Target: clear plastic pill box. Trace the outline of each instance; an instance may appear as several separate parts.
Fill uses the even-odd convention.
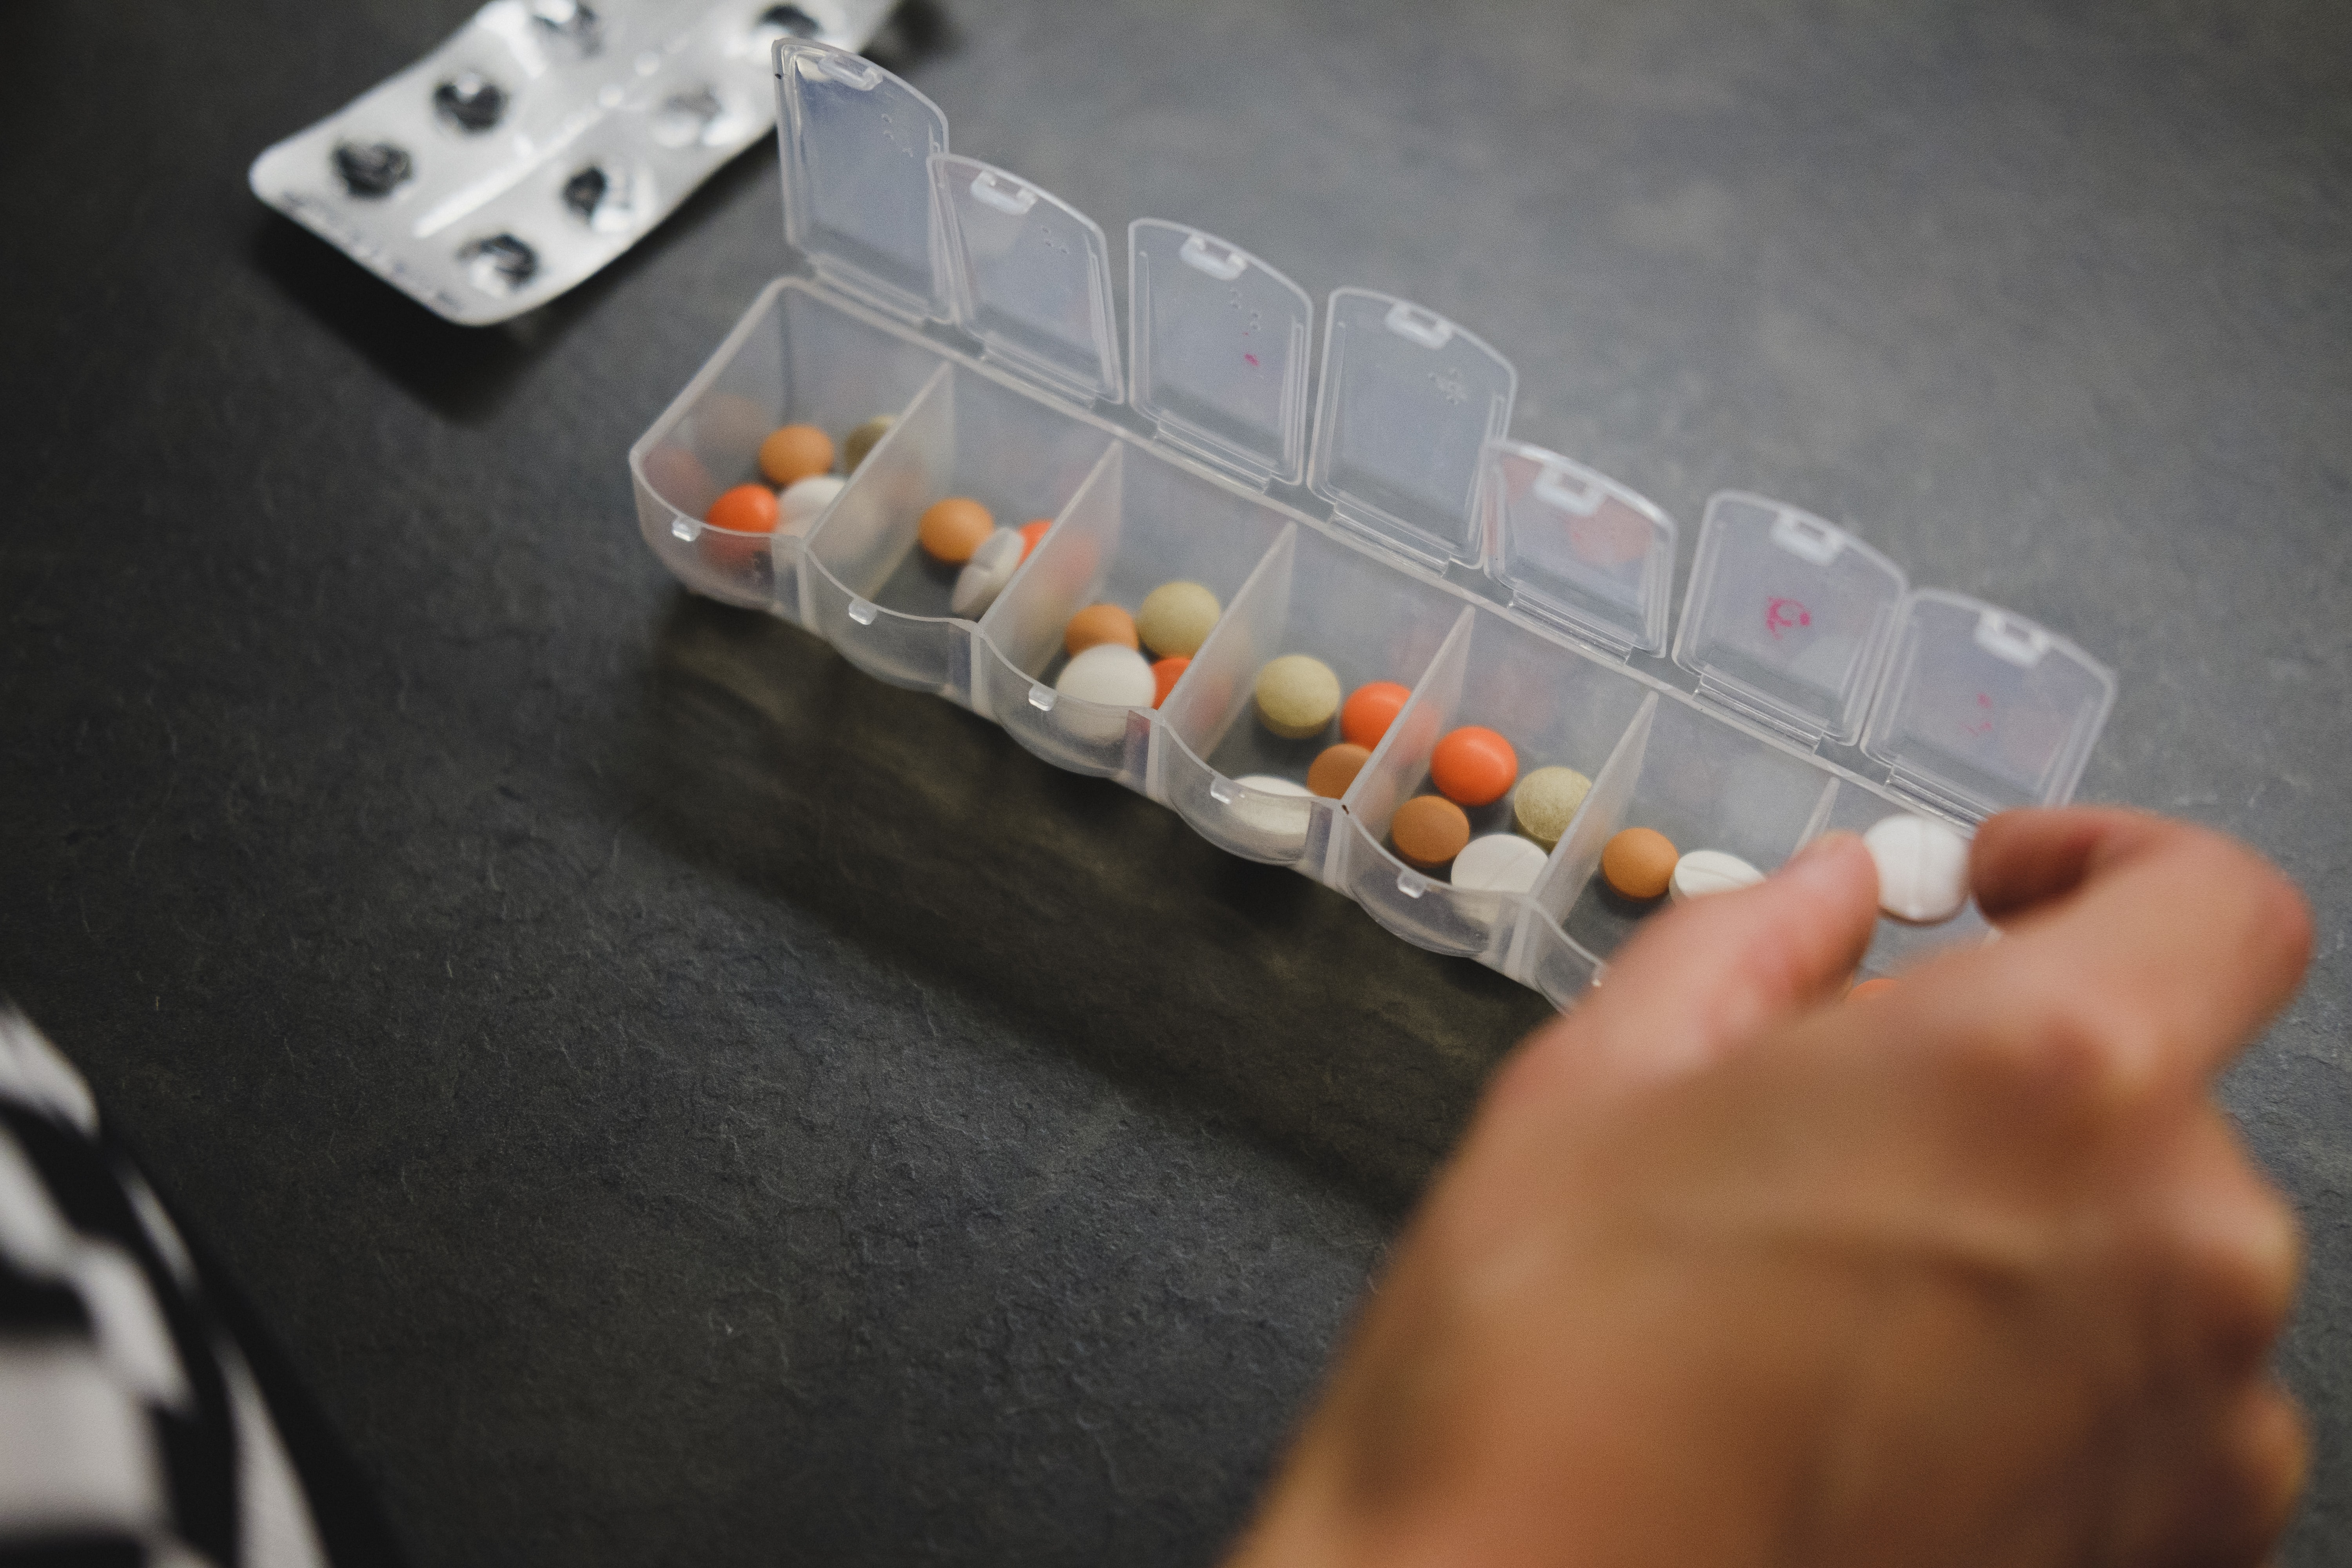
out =
[[[1339,288],[1318,311],[1298,285],[1237,245],[1173,222],[1139,220],[1128,232],[1129,321],[1118,334],[1108,237],[1088,217],[1023,178],[950,150],[944,115],[919,91],[866,59],[793,39],[775,47],[788,250],[796,269],[772,283],[629,456],[644,537],[690,588],[790,619],[878,679],[964,704],[1055,765],[1139,789],[1233,854],[1292,868],[1344,893],[1406,942],[1480,961],[1568,1005],[1641,919],[1595,879],[1607,839],[1635,825],[1771,869],[1813,836],[1915,811],[1969,827],[2000,808],[2068,799],[2114,698],[2113,675],[2053,631],[1956,593],[1912,587],[1901,567],[1843,529],[1760,496],[1724,493],[1707,503],[1678,625],[1670,626],[1676,524],[1641,496],[1563,456],[1510,437],[1516,371],[1488,342],[1429,309],[1359,288]],[[1527,771],[1557,763],[1588,774],[1593,786],[1528,892],[1475,892],[1406,865],[1388,844],[1391,817],[1428,783],[1435,742],[1465,723],[1500,731]],[[1157,584],[1181,577],[1208,585],[1224,614],[1159,709],[1106,709],[1056,692],[1065,621],[1090,602],[1135,605]],[[1412,695],[1342,799],[1277,795],[1240,782],[1255,774],[1300,780],[1323,741],[1283,741],[1255,718],[1255,671],[1289,652],[1323,659],[1347,689],[1395,680]],[[757,478],[756,447],[778,425],[813,423],[835,437],[883,413],[896,419],[823,516],[799,533],[732,534],[700,521],[720,490]],[[916,546],[920,512],[948,495],[977,499],[1004,524],[1050,518],[1051,529],[977,622],[950,615],[948,582]],[[1883,920],[1864,969],[1888,972],[1924,945],[1982,937],[1976,910],[1929,929]],[[1476,832],[1509,830],[1508,800],[1473,815]]]

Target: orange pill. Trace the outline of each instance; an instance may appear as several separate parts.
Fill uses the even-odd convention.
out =
[[[1051,526],[1051,519],[1038,519],[1024,524],[1017,531],[1024,542],[1022,560],[1025,561]]]
[[[1431,758],[1432,781],[1442,794],[1464,806],[1484,806],[1502,797],[1517,781],[1517,766],[1515,750],[1500,733],[1482,726],[1466,726],[1454,730],[1438,741]]]
[[[1679,855],[1674,844],[1663,834],[1644,826],[1623,829],[1608,840],[1601,856],[1601,871],[1609,885],[1626,898],[1641,900],[1655,900],[1666,892]]]
[[[1400,857],[1421,869],[1436,869],[1452,861],[1469,841],[1471,831],[1468,820],[1461,807],[1439,795],[1416,796],[1399,807],[1392,819],[1391,837]]]
[[[1872,977],[1859,982],[1853,986],[1848,994],[1850,999],[1860,999],[1893,989],[1896,982],[1886,977]]]
[[[961,564],[968,561],[994,529],[994,518],[988,509],[969,498],[952,497],[939,500],[923,512],[919,521],[919,542],[927,553],[945,563]]]
[[[1103,603],[1087,606],[1074,614],[1065,626],[1065,649],[1072,658],[1089,647],[1111,642],[1136,650],[1140,643],[1135,622],[1128,611],[1115,604]]]
[[[743,484],[725,491],[711,504],[703,520],[711,526],[742,533],[772,533],[778,521],[779,510],[775,491],[761,484]]]
[[[1190,663],[1190,658],[1171,656],[1154,662],[1150,668],[1155,683],[1155,694],[1152,705],[1156,709],[1164,702]]]
[[[834,442],[824,431],[813,426],[793,423],[776,429],[762,440],[757,456],[761,470],[774,487],[787,488],[800,479],[831,472],[835,458]]]
[[[1384,733],[1411,696],[1407,687],[1392,682],[1380,681],[1362,686],[1348,698],[1340,711],[1340,726],[1345,742],[1369,749],[1377,747]]]
[[[1350,742],[1341,742],[1326,749],[1316,758],[1307,773],[1307,784],[1311,795],[1337,800],[1345,794],[1371,755],[1369,749]]]

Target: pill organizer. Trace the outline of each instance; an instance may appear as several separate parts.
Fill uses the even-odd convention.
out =
[[[598,270],[661,221],[716,170],[772,126],[772,41],[792,36],[859,47],[877,31],[896,0],[493,0],[433,52],[320,121],[264,151],[248,172],[253,192],[439,314],[465,325],[490,325],[549,301]]]
[[[773,54],[791,261],[629,455],[644,538],[688,587],[803,626],[873,677],[968,706],[1049,763],[1139,789],[1236,856],[1292,868],[1348,895],[1392,932],[1428,950],[1474,958],[1568,1005],[1641,920],[1594,876],[1608,838],[1634,825],[1770,869],[1815,835],[1916,811],[1969,827],[1999,808],[2068,799],[2114,698],[2113,675],[2059,635],[1959,594],[1911,587],[1902,568],[1841,527],[1757,495],[1718,494],[1705,508],[1689,584],[1667,658],[1676,526],[1660,509],[1601,474],[1509,435],[1516,371],[1487,342],[1429,309],[1356,287],[1332,291],[1320,316],[1298,285],[1236,245],[1174,222],[1130,226],[1125,354],[1116,326],[1109,242],[1096,223],[1031,182],[950,150],[944,115],[912,86],[855,54],[787,38]],[[1527,893],[1473,891],[1405,865],[1387,840],[1392,814],[1427,783],[1435,742],[1466,723],[1507,736],[1524,771],[1559,763],[1589,774],[1593,786]],[[1097,600],[1133,607],[1174,578],[1207,584],[1224,613],[1158,710],[1103,707],[1055,691],[1066,618]],[[1252,709],[1257,669],[1290,652],[1329,664],[1346,689],[1391,679],[1412,693],[1342,799],[1299,797],[1244,784],[1251,774],[1300,780],[1323,744],[1276,738]],[[881,413],[895,420],[822,517],[800,533],[732,534],[700,521],[721,489],[753,479],[760,439],[788,421],[842,434]],[[950,494],[979,500],[1003,526],[1050,519],[1043,539],[977,622],[950,614],[951,578],[916,546],[919,515]],[[1974,907],[1934,928],[1882,920],[1864,969],[1889,972],[1926,945],[1983,937]],[[1476,833],[1509,830],[1508,798],[1471,814]]]

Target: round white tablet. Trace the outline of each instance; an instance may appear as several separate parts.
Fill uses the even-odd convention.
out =
[[[1000,528],[984,539],[960,572],[951,593],[950,612],[961,617],[975,619],[985,614],[1017,571],[1024,555],[1024,541],[1017,531]]]
[[[805,531],[826,510],[845,486],[845,479],[830,475],[814,475],[801,479],[780,491],[777,530],[779,533],[798,533]]]
[[[1763,874],[1748,862],[1725,852],[1700,848],[1680,856],[1669,879],[1669,893],[1675,901],[1706,894],[1730,891],[1763,881]]]
[[[1511,893],[1526,892],[1532,888],[1549,858],[1547,852],[1533,841],[1516,833],[1498,833],[1473,838],[1452,861],[1451,880],[1454,886],[1475,891]]]
[[[1311,797],[1312,792],[1303,784],[1277,775],[1263,774],[1243,775],[1234,782],[1240,785],[1265,794],[1288,797]]]
[[[1886,914],[1913,923],[1934,924],[1953,918],[1967,902],[1969,843],[1958,832],[1941,821],[1908,815],[1885,817],[1864,832],[1864,840],[1878,868],[1880,906]]]
[[[1149,663],[1138,650],[1117,644],[1103,644],[1084,649],[1068,662],[1054,685],[1058,693],[1087,702],[1116,707],[1150,707],[1156,694],[1156,684]]]

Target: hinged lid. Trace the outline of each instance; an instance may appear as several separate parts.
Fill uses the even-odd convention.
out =
[[[1132,406],[1157,422],[1162,437],[1262,483],[1272,478],[1297,484],[1303,473],[1312,304],[1306,292],[1282,274],[1238,247],[1195,229],[1161,220],[1139,219],[1129,225],[1129,354]]]
[[[944,319],[949,313],[936,255],[929,159],[949,146],[946,117],[925,96],[891,73],[851,52],[787,37],[775,45],[780,143],[787,240],[830,282],[907,320]]]
[[[1556,622],[1616,653],[1664,651],[1675,561],[1675,530],[1673,521],[1648,500],[1563,456],[1527,443],[1502,440],[1491,446],[1484,493],[1490,544],[1497,555],[1489,570],[1511,590],[1513,605]]]
[[[1957,594],[1923,589],[1904,604],[1895,645],[1864,742],[1865,753],[1888,766],[1892,781],[1970,821],[2015,805],[2061,804],[2070,797],[2115,697],[2115,676],[2068,641],[2023,618]]]
[[[1368,290],[1343,288],[1330,295],[1308,483],[1334,510],[1335,519],[1441,569],[1447,561],[1483,565],[1484,533],[1478,496],[1486,444],[1507,433],[1516,385],[1513,365],[1480,339],[1425,308]]]
[[[1097,225],[1066,203],[1014,174],[971,158],[939,153],[929,162],[940,207],[949,295],[957,322],[980,341],[988,355],[1077,400],[1121,401],[1122,389],[1112,318],[1113,300],[1107,239]]]
[[[1858,736],[1907,581],[1895,563],[1842,529],[1783,504],[1756,496],[1726,492],[1709,500],[1673,655],[1675,662],[1700,676],[1702,693],[1811,741],[1851,742]]]

